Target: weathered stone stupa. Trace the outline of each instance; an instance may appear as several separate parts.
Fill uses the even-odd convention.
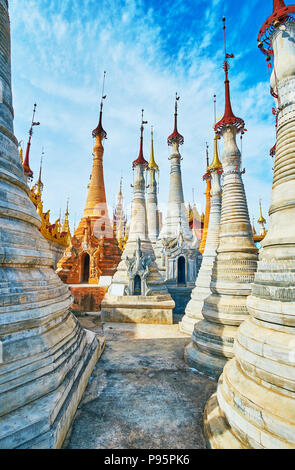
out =
[[[7,0],[0,0],[1,35],[0,40],[0,81],[4,99],[0,107],[0,228],[1,238],[0,263],[0,448],[57,448],[61,446],[67,432],[91,373],[101,351],[101,347],[93,333],[82,329],[79,323],[69,311],[72,301],[69,289],[60,280],[53,270],[53,261],[49,246],[39,230],[41,224],[35,208],[29,197],[29,191],[18,152],[18,143],[13,132],[13,115],[11,85],[10,29]]]
[[[96,140],[93,151],[93,166],[84,213],[71,241],[71,246],[67,249],[58,264],[57,273],[64,282],[71,285],[71,291],[75,299],[74,311],[98,311],[103,297],[121,258],[119,247],[108,213],[104,181],[103,166],[103,160],[104,148],[102,144],[107,135],[102,126],[103,95],[101,102],[99,124],[92,134]]]
[[[192,291],[201,262],[201,255],[196,245],[197,241],[193,236],[186,214],[183,191],[181,169],[181,156],[179,152],[179,146],[184,143],[184,137],[178,132],[177,123],[178,102],[179,98],[176,93],[174,124],[174,131],[168,138],[168,145],[172,147],[172,152],[169,158],[171,162],[169,196],[166,219],[159,235],[159,238],[155,248],[158,267],[165,278],[168,289],[176,304],[175,313],[183,313],[188,302]]]
[[[207,169],[207,177],[211,179],[210,187],[211,187],[210,193],[211,197],[210,206],[210,215],[205,249],[200,270],[197,277],[196,286],[192,292],[191,299],[186,307],[185,314],[180,324],[181,330],[189,334],[193,333],[196,322],[203,320],[202,310],[204,301],[211,293],[210,287],[212,276],[212,272],[216,256],[216,252],[218,245],[220,220],[221,214],[221,191],[220,180],[222,172],[222,165],[219,159],[218,152],[217,141],[219,137],[215,133],[214,144],[214,155],[212,163]],[[197,353],[193,335],[193,342],[189,344],[185,351],[185,358],[190,365],[196,366],[194,357]]]
[[[151,154],[150,159],[147,170],[148,170],[148,177],[147,200],[147,216],[148,232],[148,236],[151,242],[155,244],[158,238],[159,234],[159,224],[158,201],[157,193],[158,189],[157,175],[159,172],[159,167],[155,161],[154,152],[153,127],[151,133]]]
[[[255,448],[280,449],[295,448],[295,293],[294,289],[295,257],[295,160],[294,151],[295,129],[295,25],[294,21],[295,5],[286,7],[283,0],[273,0],[273,13],[262,26],[258,36],[259,46],[268,58],[273,51],[274,57],[274,65],[271,81],[272,92],[277,106],[277,134],[274,173],[269,214],[269,229],[262,243],[257,271],[251,294],[246,302],[251,316],[240,326],[235,346],[235,358],[227,363],[219,380],[217,392],[208,402],[205,412],[205,429],[211,448]]]
[[[244,121],[234,116],[231,106],[228,73],[228,58],[233,55],[225,53],[224,69],[225,73],[225,113],[223,119],[216,124],[215,129],[224,138],[224,143],[222,163],[224,172],[221,217],[220,221],[219,242],[210,285],[211,295],[205,299],[202,311],[204,319],[196,324],[194,329],[193,340],[195,346],[198,350],[198,370],[217,376],[221,373],[225,362],[233,356],[233,345],[238,326],[248,317],[248,311],[246,305],[246,300],[251,291],[251,286],[257,266],[257,249],[254,243],[240,165],[241,161],[241,155],[236,143],[236,134],[244,129]],[[224,20],[224,32],[225,30],[225,17]]]
[[[155,262],[155,256],[152,244],[148,237],[148,232],[145,193],[145,180],[144,173],[148,166],[148,162],[143,157],[143,132],[144,128],[143,111],[142,118],[139,157],[132,163],[135,171],[133,190],[132,212],[131,216],[129,237],[119,265],[106,295],[102,303],[102,318],[107,321],[133,323],[156,323],[171,324],[173,320],[172,311],[175,305],[168,292],[162,277]]]

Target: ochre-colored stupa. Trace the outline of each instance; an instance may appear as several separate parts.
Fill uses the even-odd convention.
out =
[[[103,160],[104,148],[102,142],[108,136],[102,126],[102,116],[103,100],[101,106],[99,124],[92,134],[96,140],[93,151],[93,165],[86,204],[82,218],[72,238],[70,247],[66,249],[64,255],[59,262],[57,272],[63,282],[71,285],[71,290],[75,300],[73,311],[99,311],[101,301],[120,261],[120,252],[117,241],[108,213],[104,181],[103,166]]]

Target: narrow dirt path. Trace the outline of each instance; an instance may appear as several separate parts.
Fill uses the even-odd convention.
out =
[[[203,412],[206,401],[216,388],[216,381],[198,373],[185,364],[183,358],[183,347],[190,341],[189,337],[179,332],[177,325],[149,325],[105,324],[103,330],[107,343],[105,351],[95,368],[77,412],[71,431],[70,437],[66,440],[65,447],[76,449],[141,449],[189,449],[206,447],[203,432]],[[84,327],[91,327],[91,320],[85,320]],[[96,331],[102,333],[97,326]]]

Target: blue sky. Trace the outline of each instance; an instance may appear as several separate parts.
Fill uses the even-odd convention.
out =
[[[126,209],[130,210],[132,174],[131,163],[138,156],[140,112],[143,107],[148,125],[145,130],[144,153],[148,160],[150,149],[150,124],[155,128],[155,156],[160,169],[160,207],[164,210],[168,199],[169,169],[167,137],[173,130],[174,98],[176,90],[181,97],[179,104],[179,131],[184,135],[185,143],[181,150],[185,202],[192,202],[192,187],[199,210],[204,210],[205,201],[203,175],[205,171],[205,142],[209,141],[211,157],[213,148],[213,94],[217,93],[217,116],[222,116],[224,108],[224,89],[222,16],[227,16],[228,51],[235,54],[230,71],[232,105],[234,113],[245,120],[247,132],[243,144],[243,167],[247,168],[244,178],[250,216],[258,218],[258,200],[262,196],[264,216],[267,216],[270,199],[273,162],[268,152],[275,142],[274,118],[271,111],[273,101],[269,91],[269,79],[264,57],[257,48],[257,35],[260,27],[272,10],[272,0],[244,0],[174,0],[160,2],[147,0],[10,0],[10,9],[12,40],[12,72],[15,119],[15,136],[26,145],[34,101],[38,104],[36,119],[41,122],[41,127],[35,128],[31,150],[31,166],[37,178],[42,147],[45,151],[43,170],[44,194],[44,209],[51,209],[51,221],[58,217],[60,209],[63,213],[69,196],[71,224],[79,222],[86,200],[87,186],[91,172],[93,143],[91,131],[97,126],[103,71],[107,71],[103,125],[109,136],[105,143],[104,166],[108,204],[112,207],[115,203],[122,173]]]

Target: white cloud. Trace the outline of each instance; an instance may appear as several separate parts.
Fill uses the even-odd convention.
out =
[[[130,0],[126,1],[104,0],[98,4],[92,0],[11,0],[10,7],[12,30],[13,72],[15,119],[15,131],[18,138],[26,140],[33,103],[38,102],[37,117],[42,126],[34,131],[31,159],[33,169],[37,175],[42,146],[45,146],[44,177],[44,208],[50,208],[53,219],[58,217],[60,208],[64,209],[69,195],[72,223],[75,214],[78,223],[84,207],[92,161],[92,144],[91,131],[97,125],[99,100],[103,70],[107,70],[106,94],[103,123],[109,137],[105,144],[104,166],[108,203],[114,205],[122,171],[126,201],[130,201],[132,176],[131,163],[137,157],[139,142],[140,110],[144,107],[146,120],[155,127],[155,146],[156,158],[161,170],[159,199],[164,205],[168,198],[169,174],[168,150],[166,140],[173,127],[174,99],[175,90],[181,95],[179,110],[179,129],[186,139],[182,152],[183,180],[186,200],[192,200],[192,187],[199,206],[204,209],[205,200],[204,196],[205,186],[202,176],[205,170],[205,142],[210,141],[210,153],[213,147],[213,113],[212,96],[216,92],[218,96],[218,116],[223,112],[222,34],[216,25],[224,11],[221,0],[206,2],[206,10],[200,11],[192,23],[192,31],[177,26],[175,18],[190,14],[189,4],[181,0],[174,1],[168,14],[159,22],[159,9],[146,7],[143,1]],[[243,162],[246,167],[245,183],[250,215],[257,215],[259,196],[263,197],[264,212],[267,213],[271,186],[271,160],[268,153],[274,142],[274,124],[269,111],[268,84],[260,81],[251,86],[247,86],[247,70],[238,70],[236,64],[230,72],[233,110],[237,115],[245,119],[248,131],[244,140]],[[149,158],[149,125],[145,130],[144,155]],[[218,48],[209,49],[218,36]]]

